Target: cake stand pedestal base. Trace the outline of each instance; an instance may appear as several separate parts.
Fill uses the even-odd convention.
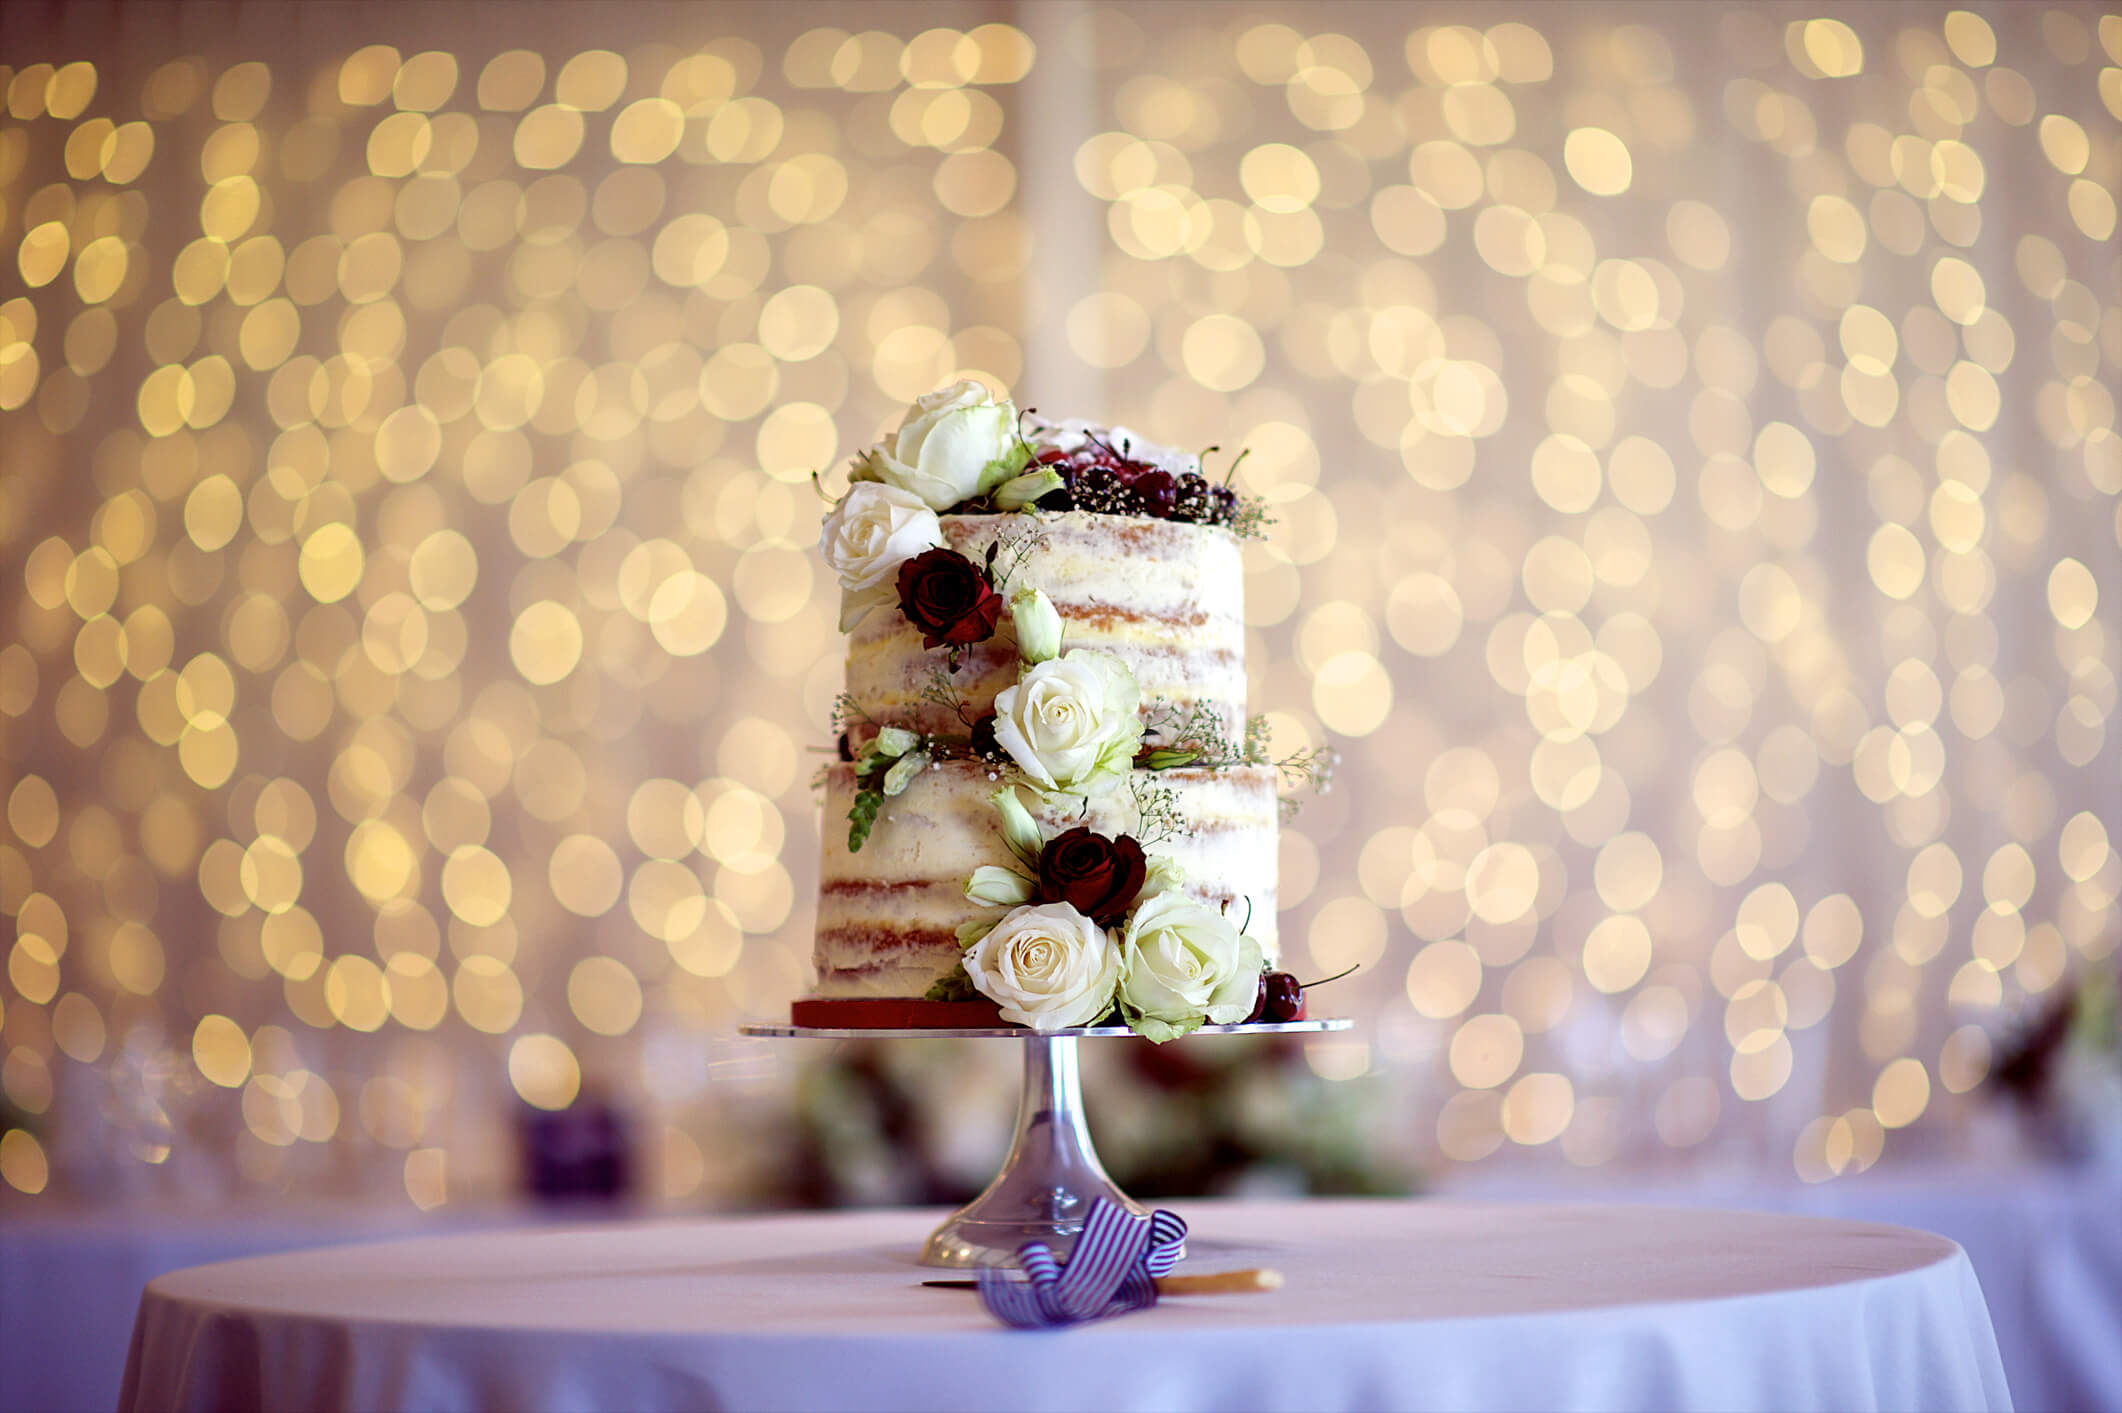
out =
[[[1147,1211],[1113,1184],[1098,1159],[1084,1118],[1076,1043],[1081,1037],[1133,1037],[1132,1031],[1115,1026],[1074,1029],[1043,1035],[1015,1027],[943,1030],[847,1029],[758,1024],[741,1026],[742,1034],[759,1037],[839,1039],[910,1038],[1009,1038],[1023,1045],[1023,1085],[1012,1144],[999,1172],[981,1195],[952,1215],[926,1240],[921,1264],[950,1268],[1015,1265],[1017,1251],[1027,1241],[1040,1240],[1065,1261],[1097,1199],[1105,1198],[1140,1216]],[[1263,1034],[1343,1030],[1352,1023],[1344,1018],[1204,1027],[1194,1034]]]
[[[1044,1241],[1064,1259],[1092,1206],[1101,1196],[1139,1215],[1145,1210],[1119,1190],[1102,1168],[1086,1126],[1081,1100],[1076,1037],[1072,1036],[1034,1036],[1023,1040],[1023,1086],[1011,1148],[1000,1171],[983,1193],[944,1222],[926,1241],[921,1260],[925,1265],[956,1268],[1011,1264],[1024,1242]]]

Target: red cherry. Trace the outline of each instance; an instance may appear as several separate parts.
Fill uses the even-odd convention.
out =
[[[1270,972],[1264,978],[1264,1019],[1275,1022],[1292,1022],[1303,1018],[1305,998],[1302,987],[1292,974],[1284,972]]]

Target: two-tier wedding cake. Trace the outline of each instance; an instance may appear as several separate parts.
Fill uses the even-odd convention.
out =
[[[817,922],[815,995],[796,1006],[805,1024],[944,1025],[976,1013],[1045,1031],[1110,1021],[1159,1039],[1259,1016],[1264,972],[1276,959],[1277,776],[1317,774],[1318,758],[1269,761],[1263,726],[1246,718],[1240,538],[1261,532],[1260,506],[1204,476],[1199,458],[1144,442],[1125,429],[1041,421],[967,381],[918,400],[897,430],[854,462],[850,488],[825,519],[821,550],[842,585],[841,628],[850,634],[838,761],[823,772],[825,835]]]

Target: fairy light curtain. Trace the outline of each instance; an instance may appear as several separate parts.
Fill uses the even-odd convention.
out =
[[[1332,996],[1359,1028],[1309,1051],[1323,1077],[1386,1085],[1395,1140],[1432,1163],[1544,1154],[1584,1166],[1711,1151],[1767,1158],[1817,1180],[1963,1132],[2002,1019],[2114,953],[2117,931],[2118,260],[2122,21],[2091,6],[1484,6],[1480,26],[1424,24],[1405,6],[533,7],[370,11],[363,33],[269,23],[265,7],[153,7],[92,31],[55,6],[0,18],[0,790],[2,1181],[18,1196],[138,1186],[398,1190],[423,1207],[503,1180],[511,1105],[563,1106],[598,1085],[642,1108],[663,1196],[717,1192],[732,1170],[732,1105],[766,1062],[727,1035],[737,1017],[776,1014],[804,981],[817,833],[808,780],[840,669],[810,472],[836,469],[917,394],[959,374],[1233,455],[1280,522],[1247,556],[1253,697],[1281,743],[1338,745],[1342,783],[1285,832],[1282,929],[1299,970],[1366,966]]]

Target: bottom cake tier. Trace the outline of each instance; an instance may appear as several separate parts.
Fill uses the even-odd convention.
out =
[[[846,820],[857,790],[853,766],[836,763],[826,773],[823,808],[823,844],[815,953],[817,997],[921,997],[958,964],[958,924],[993,913],[966,900],[964,888],[975,867],[1012,865],[990,797],[1000,783],[991,767],[975,760],[940,761],[920,773],[899,796],[887,798],[861,851],[850,853]],[[1271,965],[1277,959],[1276,890],[1279,805],[1272,766],[1154,771],[1153,785],[1168,791],[1189,832],[1148,845],[1151,852],[1169,857],[1184,874],[1186,890],[1245,926]],[[1123,792],[1088,804],[1074,798],[1032,807],[1048,838],[1080,824],[1110,835],[1133,830],[1131,797]]]

